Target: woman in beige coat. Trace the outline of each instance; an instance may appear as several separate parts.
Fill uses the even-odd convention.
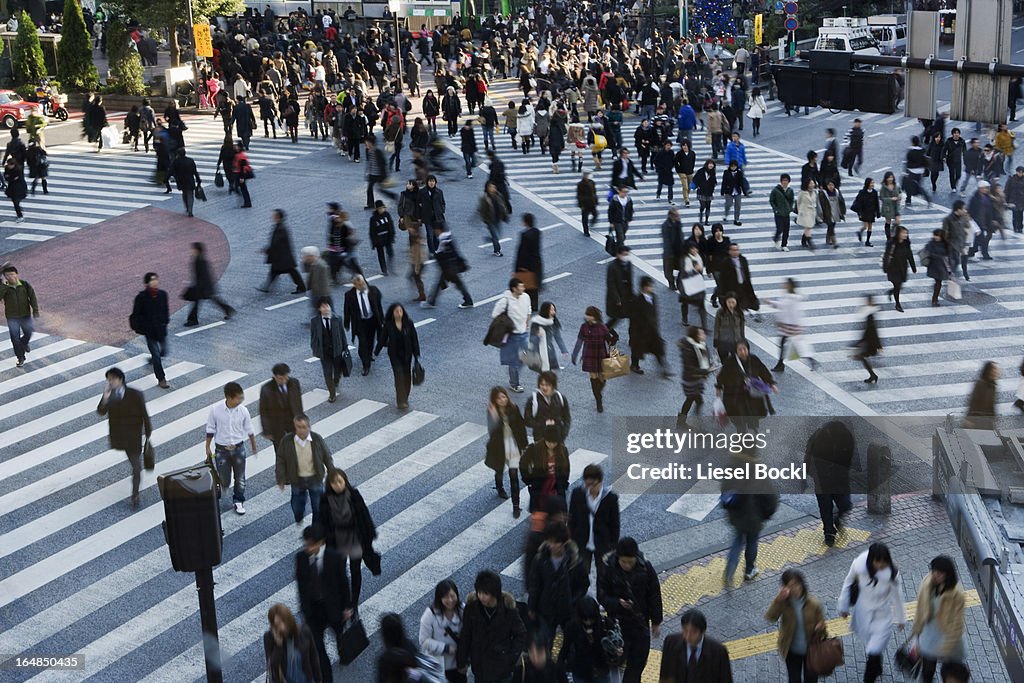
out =
[[[786,570],[781,577],[782,587],[765,614],[765,618],[771,623],[780,622],[777,637],[778,650],[786,665],[788,676],[788,683],[817,683],[818,675],[810,671],[807,665],[807,652],[811,643],[825,637],[825,616],[822,604],[808,594],[805,579],[802,573],[796,570]]]
[[[801,246],[812,251],[814,247],[812,240],[812,229],[820,220],[819,195],[817,186],[814,180],[808,179],[806,186],[802,188],[797,198],[797,223],[803,230],[801,241]]]
[[[912,635],[918,639],[913,649],[922,659],[921,683],[932,683],[938,660],[963,662],[965,653],[963,640],[966,602],[964,591],[959,584],[954,562],[948,556],[937,556],[930,563],[930,572],[923,580],[919,590]]]

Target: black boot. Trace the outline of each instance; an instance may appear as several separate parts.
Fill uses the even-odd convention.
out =
[[[509,468],[509,472],[511,493],[511,498],[513,506],[513,517],[517,519],[519,518],[521,513],[520,500],[520,485],[518,469]]]
[[[871,230],[867,230],[866,234],[866,238],[864,244],[864,246],[868,247],[872,247],[871,240],[872,231]]]
[[[497,493],[498,497],[502,499],[508,499],[508,493],[505,491],[503,481],[503,472],[495,472],[495,486]]]
[[[604,381],[599,378],[592,378],[590,381],[592,390],[596,403],[596,408],[598,413],[603,413],[603,398],[602,394],[604,385]]]

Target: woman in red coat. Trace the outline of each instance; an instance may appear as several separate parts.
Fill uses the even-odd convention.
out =
[[[602,394],[606,381],[602,376],[602,361],[609,356],[608,346],[616,344],[619,336],[603,323],[601,310],[591,305],[585,312],[585,322],[581,325],[572,357],[572,361],[575,366],[579,353],[582,347],[582,369],[589,374],[593,394],[596,401],[597,412],[603,412],[603,405]]]

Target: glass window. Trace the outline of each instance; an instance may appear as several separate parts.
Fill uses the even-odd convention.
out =
[[[13,102],[12,101],[9,95],[4,93],[0,93],[0,104],[10,104]]]

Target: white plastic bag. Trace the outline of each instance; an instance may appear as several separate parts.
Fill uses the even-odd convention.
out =
[[[724,427],[728,422],[728,416],[723,402],[720,397],[716,397],[712,405],[712,413],[719,423],[720,426]]]
[[[120,138],[118,129],[116,125],[107,125],[101,132],[102,143],[104,148],[112,148],[117,146],[120,142]]]
[[[951,299],[959,301],[962,297],[961,285],[954,279],[947,279],[947,294]]]

